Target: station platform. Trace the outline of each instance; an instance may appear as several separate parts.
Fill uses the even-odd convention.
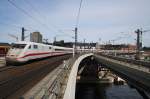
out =
[[[2,67],[6,65],[5,57],[0,57],[0,67]]]

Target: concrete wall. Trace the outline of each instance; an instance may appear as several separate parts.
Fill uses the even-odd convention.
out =
[[[81,61],[87,57],[94,55],[91,53],[90,54],[86,54],[79,57],[75,62],[72,68],[70,75],[68,79],[68,81],[66,89],[64,96],[64,98],[62,99],[75,99],[75,95],[76,83],[76,79],[78,68],[79,65]]]

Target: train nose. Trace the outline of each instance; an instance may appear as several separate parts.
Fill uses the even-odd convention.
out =
[[[17,55],[10,53],[11,54],[7,54],[6,57],[6,62],[16,62],[17,60]]]
[[[8,57],[13,58],[17,58],[17,55],[13,54],[7,54],[6,58],[7,57],[10,58]]]
[[[11,57],[16,57],[21,53],[22,49],[10,49],[10,51],[6,54]]]
[[[6,55],[6,62],[9,63],[16,63],[17,61],[17,59],[13,57],[7,57]]]

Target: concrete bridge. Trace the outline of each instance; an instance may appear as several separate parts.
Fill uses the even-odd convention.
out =
[[[145,66],[125,62],[116,60],[114,59],[99,55],[95,54],[87,54],[80,57],[77,60],[74,65],[70,74],[70,78],[69,76],[67,87],[64,95],[64,99],[73,99],[75,98],[75,94],[76,78],[79,67],[79,63],[84,59],[90,56],[94,57],[95,60],[101,64],[106,68],[110,69],[112,71],[117,75],[121,77],[125,80],[127,81],[127,83],[137,89],[143,96],[148,98],[150,94],[150,69],[147,65]]]
[[[126,80],[127,83],[137,89],[143,96],[143,97],[150,98],[150,69],[147,65],[145,66],[140,65],[132,63],[129,63],[117,60],[110,57],[108,57],[101,55],[90,53],[86,54],[84,54],[76,56],[73,58],[67,61],[65,61],[63,65],[55,70],[53,74],[53,77],[51,76],[53,80],[51,81],[49,86],[43,90],[38,91],[38,94],[36,91],[36,95],[30,95],[32,98],[36,98],[36,99],[40,97],[41,98],[58,99],[75,99],[75,92],[76,88],[77,76],[78,72],[79,74],[85,69],[84,65],[82,68],[80,65],[85,59],[90,57],[92,61],[92,59],[93,59],[104,67],[110,70],[125,80]],[[94,70],[97,72],[96,70],[97,66]],[[91,68],[90,66],[89,68]],[[96,72],[95,74],[97,74]],[[29,94],[28,97],[29,98]]]
[[[122,78],[127,81],[128,84],[134,87],[145,97],[150,97],[149,94],[150,96],[150,68],[146,66],[138,65],[125,62],[116,60],[114,59],[109,58],[104,56],[98,55],[94,55],[95,59],[100,63],[103,64],[104,67],[109,69]]]

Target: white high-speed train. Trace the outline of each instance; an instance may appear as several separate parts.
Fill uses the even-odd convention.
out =
[[[73,48],[59,47],[60,46],[46,45],[46,44],[31,42],[22,41],[18,42],[14,43],[13,42],[12,47],[8,52],[6,56],[6,63],[24,63],[30,60],[36,59],[43,58],[51,56],[53,56],[67,54],[71,54],[73,52]]]

